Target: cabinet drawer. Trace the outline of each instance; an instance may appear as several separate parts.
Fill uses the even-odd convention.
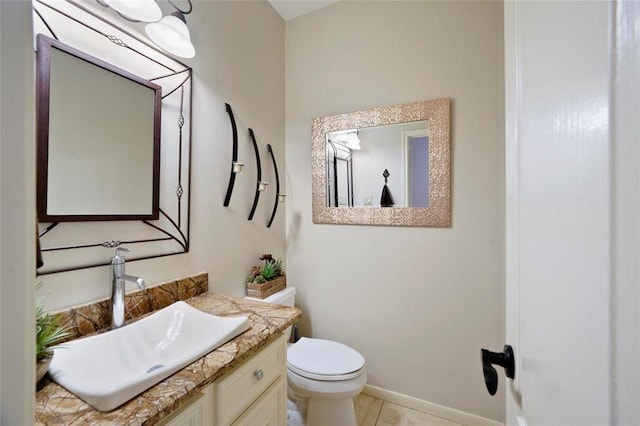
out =
[[[218,424],[227,425],[236,418],[278,378],[285,375],[286,363],[286,344],[284,334],[236,370],[217,384],[217,414]]]

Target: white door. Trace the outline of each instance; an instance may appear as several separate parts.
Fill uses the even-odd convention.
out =
[[[506,397],[507,424],[552,425],[604,425],[612,423],[612,359],[612,270],[614,235],[612,226],[614,187],[612,162],[611,85],[612,62],[610,37],[615,4],[601,1],[581,2],[506,1],[505,6],[506,231],[506,342],[514,347],[516,362],[516,379],[505,383],[503,374],[499,375]]]

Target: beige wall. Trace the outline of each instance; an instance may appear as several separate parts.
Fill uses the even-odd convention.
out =
[[[503,172],[503,23],[501,2],[340,2],[287,22],[285,33],[286,68],[287,214],[287,254],[289,281],[299,288],[298,304],[304,311],[302,334],[341,341],[360,351],[366,358],[370,384],[495,420],[503,420],[503,392],[490,398],[483,384],[479,348],[501,349],[504,343],[503,274],[504,181]],[[367,108],[448,96],[452,99],[452,145],[453,227],[446,229],[323,225],[311,224],[310,119]],[[501,373],[501,387],[506,384]]]
[[[0,425],[24,425],[32,423],[35,386],[34,373],[35,322],[33,298],[35,269],[34,224],[35,194],[29,190],[35,186],[35,164],[26,160],[35,158],[34,129],[33,125],[35,109],[30,101],[34,94],[34,65],[31,40],[31,12],[28,2],[2,1],[0,7],[0,230]]]
[[[197,53],[195,58],[183,61],[193,67],[193,129],[191,175],[191,248],[188,254],[128,263],[127,272],[142,277],[151,285],[201,271],[209,271],[210,289],[230,294],[243,295],[245,277],[261,253],[268,252],[284,258],[285,250],[284,228],[285,214],[281,209],[270,230],[266,228],[275,195],[275,186],[270,159],[267,155],[266,143],[273,145],[280,168],[284,172],[284,22],[266,1],[246,2],[194,2],[193,12],[186,17]],[[98,268],[43,276],[39,278],[44,284],[40,293],[46,294],[46,303],[52,308],[60,308],[108,297],[109,289],[108,267]],[[229,208],[222,207],[229,177],[232,144],[230,123],[225,108],[225,101],[232,105],[238,125],[239,139],[239,159],[247,165],[244,172],[237,177],[233,195]],[[253,127],[257,137],[263,162],[263,177],[274,184],[262,198],[252,222],[247,220],[255,190],[256,172],[253,149],[248,136],[248,127]],[[105,250],[105,261],[113,254],[113,250]],[[160,2],[166,11],[166,2]]]

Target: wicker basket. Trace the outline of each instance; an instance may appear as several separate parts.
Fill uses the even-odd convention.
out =
[[[286,285],[286,276],[281,276],[269,281],[261,284],[251,283],[246,283],[246,290],[247,296],[256,298],[263,299],[281,290],[285,289]]]

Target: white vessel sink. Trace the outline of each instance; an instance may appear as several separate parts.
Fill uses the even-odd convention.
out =
[[[135,396],[250,328],[248,317],[221,317],[204,313],[180,301],[127,326],[101,334],[69,342],[56,350],[49,369],[49,374],[53,380],[100,411],[112,410]]]

